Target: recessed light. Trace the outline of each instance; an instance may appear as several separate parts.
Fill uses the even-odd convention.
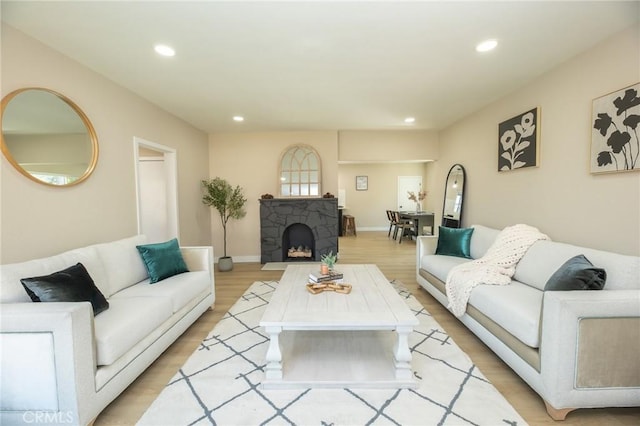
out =
[[[168,46],[159,44],[154,46],[154,50],[160,55],[164,56],[169,57],[175,56],[175,50]]]
[[[476,51],[479,52],[487,52],[492,50],[496,48],[498,44],[497,40],[493,39],[483,41],[476,46]]]
[[[404,122],[407,124],[411,124],[415,123],[415,118],[413,117],[408,117],[404,119]]]
[[[235,116],[234,115],[233,120],[237,122],[241,122],[244,121],[244,117],[240,116]]]

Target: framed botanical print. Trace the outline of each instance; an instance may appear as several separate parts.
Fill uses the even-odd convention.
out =
[[[368,190],[368,176],[356,176],[356,190]]]
[[[540,108],[536,107],[503,122],[499,124],[498,159],[498,171],[509,171],[522,168],[531,167],[537,167],[539,156]]]
[[[638,94],[640,83],[638,83],[592,100],[591,145],[590,168],[591,173],[601,173],[640,170],[640,98]]]

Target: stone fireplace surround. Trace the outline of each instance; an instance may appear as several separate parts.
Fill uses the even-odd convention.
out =
[[[261,248],[261,263],[291,261],[320,261],[321,256],[329,252],[338,253],[338,198],[287,198],[273,199],[260,199],[260,226]],[[313,237],[312,258],[287,259],[285,253],[289,247],[283,247],[283,237],[287,228],[296,224],[304,224],[312,230]]]

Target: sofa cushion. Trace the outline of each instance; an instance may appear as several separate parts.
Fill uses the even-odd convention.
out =
[[[136,248],[137,245],[145,244],[147,241],[145,235],[137,235],[132,237],[110,242],[96,245],[98,253],[108,274],[108,289],[104,296],[109,297],[122,289],[126,288],[139,282],[147,278],[147,272],[143,262]]]
[[[21,282],[33,302],[76,302],[87,301],[91,303],[93,310],[95,316],[108,309],[109,305],[102,293],[98,290],[89,274],[81,262],[66,269],[42,276],[26,278],[21,279]]]
[[[424,255],[421,260],[420,266],[439,279],[444,282],[446,282],[446,278],[448,273],[453,267],[463,263],[469,262],[469,260],[464,258],[450,256],[432,255]]]
[[[452,228],[439,226],[438,242],[435,254],[440,255],[453,256],[467,258],[471,258],[470,249],[470,242],[474,229],[472,228]]]
[[[77,263],[82,263],[98,288],[107,298],[105,291],[108,291],[108,275],[100,258],[95,245],[85,247],[71,250],[63,253],[57,256],[65,265],[73,265]]]
[[[547,282],[544,289],[546,291],[590,290],[600,290],[604,287],[606,280],[606,271],[601,268],[595,268],[584,255],[579,255],[570,259],[561,266],[550,278]]]
[[[517,266],[514,279],[543,291],[548,280],[566,261],[575,256],[580,255],[585,255],[595,267],[601,268],[607,271],[607,282],[605,290],[640,289],[640,257],[623,255],[615,253],[581,247],[564,243],[548,241],[537,241],[527,252]]]
[[[0,303],[27,303],[32,301],[26,292],[20,280],[25,277],[44,275],[54,272],[65,267],[58,262],[38,259],[31,261],[4,265],[0,266]]]
[[[69,267],[81,262],[102,294],[108,297],[107,275],[102,262],[94,245],[72,250],[53,256],[17,263],[0,265],[0,303],[24,303],[31,302],[20,281],[22,278],[47,275]]]
[[[471,225],[474,230],[470,244],[470,254],[473,259],[477,259],[485,255],[485,254],[492,245],[500,232],[500,230],[495,229],[480,225]]]
[[[111,298],[110,302],[110,309],[95,318],[95,334],[97,358],[97,365],[110,365],[134,346],[145,337],[169,319],[172,314],[171,301],[165,298]]]
[[[188,272],[188,270],[179,247],[178,240],[175,238],[166,242],[143,245],[136,246],[142,259],[149,276],[151,283],[156,283],[164,279],[181,273]]]
[[[157,297],[166,298],[172,303],[172,311],[175,313],[185,306],[200,294],[211,290],[211,279],[208,271],[196,271],[185,273],[171,277],[154,284],[150,284],[149,279],[121,291],[113,296],[111,300],[117,300],[125,298],[155,298]]]
[[[472,291],[469,303],[507,331],[523,343],[533,348],[538,348],[540,343],[540,322],[543,292],[529,286],[513,280],[509,285],[502,286],[492,285],[479,285]]]

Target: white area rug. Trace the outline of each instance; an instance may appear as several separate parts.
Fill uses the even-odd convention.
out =
[[[412,368],[420,386],[416,389],[387,389],[383,390],[343,389],[263,390],[259,385],[264,378],[264,359],[269,339],[258,324],[277,282],[255,282],[215,327],[157,398],[139,421],[139,425],[369,425],[526,425],[522,418],[447,335],[418,301],[400,284],[392,283],[421,322],[409,340],[413,356]]]
[[[261,269],[262,270],[285,270],[288,265],[320,265],[320,262],[305,262],[299,261],[301,262],[269,262],[265,263]]]

